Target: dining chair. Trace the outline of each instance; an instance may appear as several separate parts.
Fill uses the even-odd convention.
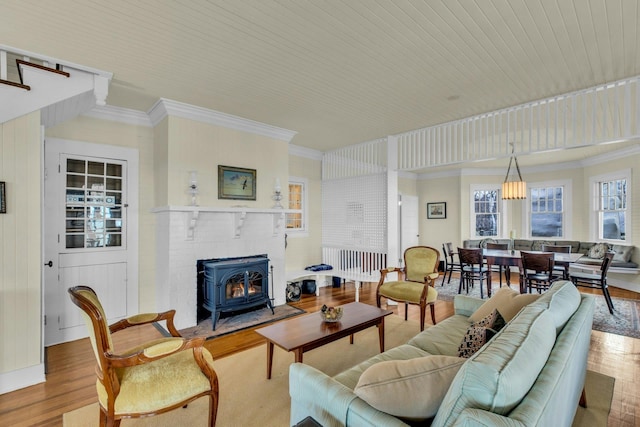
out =
[[[451,241],[443,244],[443,251],[445,264],[444,273],[441,285],[443,287],[448,274],[447,284],[451,283],[450,282],[453,271],[461,272],[461,265],[458,259],[457,263],[455,258],[458,254],[453,249]]]
[[[553,252],[531,252],[521,251],[522,275],[523,284],[528,293],[533,289],[537,289],[539,293],[549,288],[554,280],[553,273],[555,263]]]
[[[405,304],[405,322],[407,318],[408,304],[420,306],[420,331],[424,330],[426,310],[427,304],[430,308],[432,323],[436,325],[435,312],[435,303],[438,293],[434,286],[435,282],[439,276],[438,272],[440,253],[437,249],[426,246],[415,246],[406,249],[404,253],[404,268],[392,267],[380,270],[381,275],[376,292],[377,307],[381,307],[381,297]],[[387,274],[397,272],[397,281],[386,281]]]
[[[209,396],[208,426],[215,426],[218,403],[218,378],[213,366],[213,358],[209,351],[203,347],[206,338],[182,338],[174,325],[175,310],[159,313],[138,314],[107,326],[105,312],[94,290],[86,286],[77,286],[67,289],[71,299],[82,311],[97,362],[96,370],[97,380],[96,384],[100,415],[100,426],[119,426],[122,419],[147,417],[181,408],[200,397]],[[154,340],[124,351],[116,351],[112,339],[112,334],[130,327],[164,321],[171,337]]]
[[[508,250],[509,248],[509,244],[507,243],[497,243],[487,242],[485,246],[486,249],[495,250]],[[502,286],[502,281],[503,269],[504,267],[505,282],[507,273],[506,270],[509,266],[497,265],[493,267],[498,267],[499,277],[499,284],[501,288]]]
[[[481,300],[483,297],[483,285],[485,280],[489,281],[489,276],[491,272],[488,267],[484,264],[483,254],[481,248],[458,248],[458,253],[462,267],[460,283],[458,293],[462,292],[463,286],[468,294],[469,286],[473,287],[475,281],[479,281]]]
[[[586,287],[594,289],[600,289],[602,292],[608,306],[610,313],[613,314],[614,308],[612,300],[608,290],[607,279],[607,272],[614,256],[614,252],[607,252],[604,257],[600,269],[600,273],[572,272],[570,274],[570,280],[577,286]]]
[[[556,260],[554,267],[554,277],[561,278],[565,280],[569,280],[569,263],[558,263]],[[571,253],[572,245],[548,245],[544,244],[540,247],[543,252],[566,253]]]

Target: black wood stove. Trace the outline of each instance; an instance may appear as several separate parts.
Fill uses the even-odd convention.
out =
[[[198,322],[211,313],[213,331],[215,329],[221,313],[230,313],[253,309],[266,305],[274,312],[268,289],[269,281],[269,260],[266,255],[255,255],[257,256],[201,260],[197,260],[198,276]]]

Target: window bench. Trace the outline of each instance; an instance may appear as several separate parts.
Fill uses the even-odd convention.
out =
[[[589,251],[597,242],[588,242],[564,240],[515,239],[498,239],[486,238],[488,239],[465,240],[462,247],[471,248],[485,247],[487,242],[508,243],[510,248],[517,250],[532,251],[540,251],[543,245],[570,245],[572,253],[582,253],[584,256],[571,266],[573,268],[578,268],[592,271],[599,270],[602,260],[588,257]],[[609,244],[609,250],[613,251],[616,255],[609,269],[609,273],[640,274],[640,269],[637,263],[632,261],[633,254],[635,247],[631,245],[627,245]]]

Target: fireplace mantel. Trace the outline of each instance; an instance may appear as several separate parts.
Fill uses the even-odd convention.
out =
[[[239,207],[222,207],[200,206],[170,206],[159,207],[152,209],[152,213],[173,212],[183,212],[187,215],[188,223],[186,239],[191,240],[193,238],[197,223],[200,213],[231,213],[235,215],[235,223],[234,232],[235,238],[239,238],[246,218],[248,214],[273,214],[273,234],[277,235],[284,225],[285,215],[287,213],[296,212],[292,210],[277,208],[261,208]]]
[[[152,213],[165,212],[209,212],[232,213],[270,213],[274,214],[291,213],[295,210],[276,208],[254,208],[238,206],[236,207],[222,207],[200,206],[180,206],[168,205],[170,206],[157,207],[152,209]]]

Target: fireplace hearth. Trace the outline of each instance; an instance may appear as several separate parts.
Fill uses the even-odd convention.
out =
[[[254,255],[256,256],[197,260],[198,284],[198,322],[210,315],[212,319],[212,327],[214,331],[221,314],[228,314],[232,315],[237,312],[260,308],[266,305],[273,312],[273,306],[269,294],[269,260],[267,255]]]

